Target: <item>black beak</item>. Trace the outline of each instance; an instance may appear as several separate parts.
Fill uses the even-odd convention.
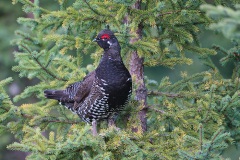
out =
[[[97,42],[98,40],[96,37],[95,40],[94,38],[92,42]]]

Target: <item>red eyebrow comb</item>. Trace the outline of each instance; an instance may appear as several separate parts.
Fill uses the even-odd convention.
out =
[[[107,34],[103,34],[101,37],[101,39],[110,39],[110,36]]]

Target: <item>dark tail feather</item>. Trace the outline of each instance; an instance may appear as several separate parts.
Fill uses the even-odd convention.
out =
[[[60,101],[65,101],[63,100],[67,99],[67,95],[65,94],[64,94],[63,90],[45,90],[44,93],[45,97],[49,99],[54,99]]]
[[[44,93],[45,97],[49,99],[54,99],[59,101],[61,105],[65,105],[66,107],[67,108],[74,112],[74,110],[72,109],[74,105],[74,103],[73,99],[68,98],[70,97],[65,93],[64,94],[64,90],[45,90]]]

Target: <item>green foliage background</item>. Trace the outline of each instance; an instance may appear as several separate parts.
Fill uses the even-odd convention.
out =
[[[19,77],[26,77],[30,79],[39,79],[36,84],[28,87],[20,94],[14,97],[14,101],[37,98],[36,102],[26,102],[17,106],[9,97],[3,87],[12,82],[11,77],[0,82],[0,134],[9,131],[21,142],[15,142],[7,147],[12,150],[17,150],[30,153],[27,159],[179,159],[219,159],[228,145],[234,142],[239,142],[239,59],[240,55],[239,40],[239,6],[235,5],[238,1],[215,1],[214,5],[221,4],[229,7],[216,7],[209,5],[203,5],[199,8],[205,1],[142,1],[142,10],[137,10],[130,7],[137,1],[88,1],[84,0],[68,1],[55,1],[45,8],[43,1],[14,0],[13,3],[22,4],[23,10],[29,14],[34,12],[34,19],[24,17],[18,18],[18,22],[23,28],[16,31],[18,38],[12,41],[13,45],[19,47],[14,54],[17,63],[12,69],[19,73]],[[90,133],[90,127],[81,122],[77,116],[72,114],[54,101],[46,100],[43,95],[43,90],[51,88],[62,88],[72,83],[80,80],[90,71],[97,66],[102,50],[90,41],[109,23],[111,29],[115,31],[122,47],[122,55],[127,66],[132,52],[137,51],[140,56],[145,58],[145,67],[163,67],[175,70],[180,65],[184,66],[181,76],[178,80],[165,77],[158,81],[145,77],[145,82],[148,89],[148,131],[143,133],[139,127],[140,123],[136,113],[142,109],[142,104],[134,101],[134,94],[131,102],[119,118],[117,123],[122,131],[117,131],[112,128],[107,128],[103,122],[100,127],[101,136],[93,137]],[[206,40],[199,41],[199,31],[210,24],[211,29],[221,32],[229,39],[233,39],[233,47],[227,50],[220,46],[215,45],[211,48],[200,47]],[[201,63],[206,66],[202,72],[188,73],[183,71],[192,67],[193,60],[200,61],[196,58],[201,59]],[[142,39],[133,43],[129,43],[130,39],[137,36],[135,33],[140,24],[144,26]],[[217,52],[222,65],[233,64],[227,68],[227,74],[223,76],[216,65]],[[138,132],[132,132],[133,127],[139,128]],[[86,57],[91,57],[92,61],[85,61]],[[128,24],[123,24],[127,15]],[[128,120],[123,121],[122,117],[128,116]],[[204,11],[206,11],[210,18],[205,15]],[[134,89],[138,87],[136,83]]]

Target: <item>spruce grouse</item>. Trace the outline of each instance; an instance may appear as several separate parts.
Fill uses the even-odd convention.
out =
[[[100,47],[104,49],[104,52],[102,57],[100,63],[96,69],[88,74],[83,80],[70,85],[64,90],[45,90],[44,92],[46,98],[58,100],[61,104],[66,106],[70,110],[75,113],[77,113],[82,120],[88,123],[92,123],[93,129],[93,135],[97,135],[97,127],[96,129],[97,121],[104,119],[110,119],[120,111],[121,111],[126,104],[131,94],[132,90],[132,81],[131,76],[129,72],[123,63],[120,53],[121,49],[118,41],[113,32],[108,29],[103,29],[94,40]]]

